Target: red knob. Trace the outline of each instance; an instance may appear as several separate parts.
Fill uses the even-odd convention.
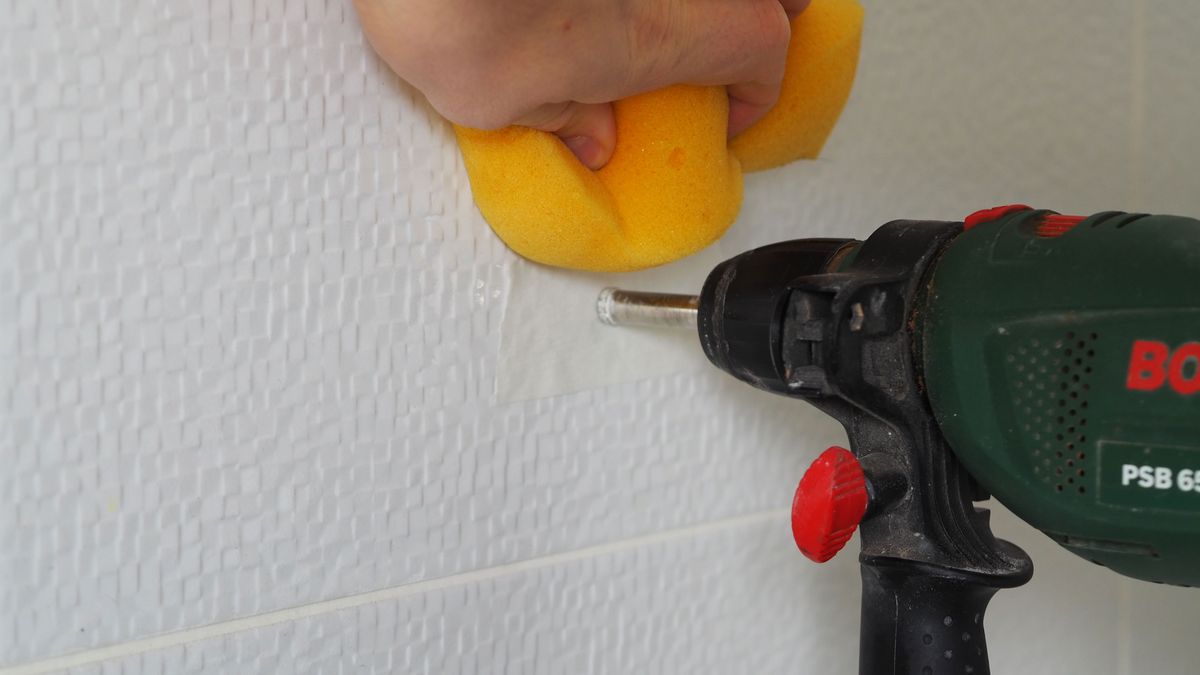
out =
[[[822,453],[807,470],[796,491],[792,509],[792,529],[797,546],[805,556],[817,562],[824,562],[836,555],[853,535],[865,512],[868,501],[866,481],[861,465],[851,452],[835,445]]]
[[[1007,215],[1018,211],[1031,210],[1031,207],[1021,204],[1013,204],[1011,205],[999,206],[978,211],[968,216],[964,219],[964,231],[969,230],[979,225],[996,220]]]

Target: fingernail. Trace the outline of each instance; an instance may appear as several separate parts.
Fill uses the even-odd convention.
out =
[[[592,170],[598,170],[605,164],[602,147],[592,138],[585,136],[574,136],[563,140],[566,145],[580,162]]]

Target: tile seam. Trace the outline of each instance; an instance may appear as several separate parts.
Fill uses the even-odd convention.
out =
[[[32,675],[74,668],[188,644],[382,602],[564,564],[628,551],[665,542],[698,537],[717,532],[762,524],[774,521],[784,522],[788,516],[787,509],[777,509],[720,519],[684,527],[671,529],[582,548],[440,577],[392,586],[384,588],[189,628],[0,668],[0,675]]]

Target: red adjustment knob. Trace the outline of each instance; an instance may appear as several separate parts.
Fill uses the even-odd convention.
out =
[[[964,220],[964,231],[970,230],[979,225],[996,220],[1014,212],[1020,211],[1031,210],[1031,207],[1021,204],[1010,204],[977,211],[968,216]]]
[[[861,465],[851,452],[835,445],[822,453],[807,470],[796,491],[792,509],[792,529],[797,546],[805,556],[817,562],[825,562],[838,553],[851,537],[864,515],[868,502],[866,481]]]

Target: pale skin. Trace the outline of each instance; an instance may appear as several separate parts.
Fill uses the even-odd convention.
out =
[[[811,0],[353,0],[368,40],[399,76],[421,91],[440,114],[457,124],[486,130],[521,124],[556,134],[586,166],[597,170],[609,161],[617,139],[611,101],[674,84],[726,85],[730,101],[729,134],[735,136],[761,118],[778,99],[790,34],[789,19],[805,9]]]

